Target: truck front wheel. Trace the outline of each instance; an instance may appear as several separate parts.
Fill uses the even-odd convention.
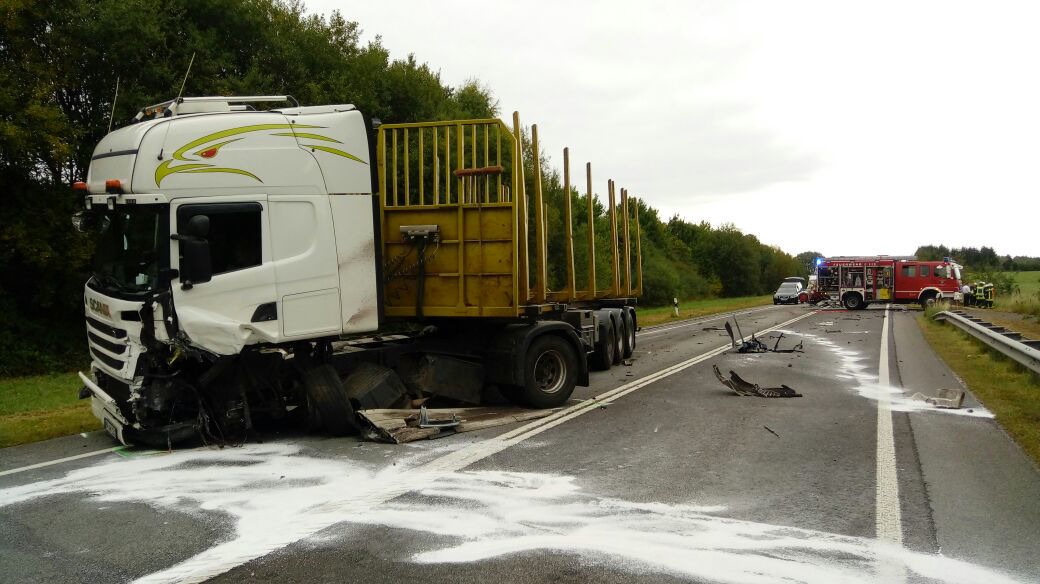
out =
[[[306,391],[311,419],[310,426],[323,428],[329,433],[338,437],[359,432],[359,426],[350,400],[336,370],[329,364],[314,366],[302,373],[302,382]]]
[[[559,336],[549,334],[541,336],[533,341],[525,357],[524,379],[525,383],[522,389],[522,400],[528,405],[535,408],[550,408],[562,405],[569,399],[576,385],[577,373],[577,356],[572,345]]]
[[[926,309],[936,303],[936,296],[934,293],[930,293],[923,296],[919,301],[920,305],[922,309]]]

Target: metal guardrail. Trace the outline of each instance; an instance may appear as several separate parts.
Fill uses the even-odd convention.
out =
[[[1029,369],[1035,373],[1040,374],[1040,349],[1036,346],[1040,345],[1040,341],[1021,341],[1021,334],[984,321],[984,320],[949,311],[944,311],[935,315],[934,319],[949,322],[971,335],[993,349],[998,351]]]

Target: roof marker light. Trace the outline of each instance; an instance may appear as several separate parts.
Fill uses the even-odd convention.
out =
[[[121,182],[119,179],[110,179],[105,181],[105,188],[107,193],[114,194],[122,194],[123,190]]]

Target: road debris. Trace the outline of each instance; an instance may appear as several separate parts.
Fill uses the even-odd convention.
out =
[[[938,389],[938,396],[929,396],[919,392],[912,395],[911,399],[924,402],[939,408],[948,409],[961,409],[965,395],[965,391],[954,389]]]
[[[776,432],[767,426],[763,426],[763,428],[778,438],[780,438],[780,435]]]
[[[745,340],[740,330],[739,323],[733,319],[741,342],[737,343],[737,336],[734,335],[733,328],[728,321],[725,324],[725,330],[729,334],[733,348],[736,348],[739,353],[763,353],[768,352],[783,353],[804,352],[802,342],[791,349],[778,349],[780,341],[784,335],[782,331],[773,347],[769,348],[765,343],[760,340],[752,333],[750,339]]]
[[[783,383],[780,387],[764,388],[758,385],[744,380],[734,371],[730,370],[730,378],[724,378],[719,369],[717,364],[713,364],[713,369],[716,376],[722,384],[732,389],[740,396],[753,396],[771,398],[803,397],[793,389]]]
[[[803,345],[803,341],[799,341],[799,343],[790,349],[778,349],[780,342],[784,336],[784,332],[780,332],[779,336],[775,337],[777,339],[771,351],[772,352],[781,353],[785,353],[804,352]]]
[[[401,444],[418,440],[438,438],[457,433],[463,433],[518,422],[542,418],[555,413],[556,409],[533,410],[515,407],[422,408],[417,411],[413,409],[380,409],[358,410],[357,415],[365,429],[363,436],[367,439]]]

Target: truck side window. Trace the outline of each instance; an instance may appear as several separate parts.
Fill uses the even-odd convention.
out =
[[[902,277],[916,277],[916,269],[915,271],[916,266],[902,266]]]
[[[930,266],[926,265],[922,265],[921,267],[920,265],[920,276],[923,277],[929,277],[930,273]]]
[[[257,203],[217,203],[215,204],[185,205],[179,208],[177,214],[178,226],[183,225],[193,216],[201,214],[207,215],[210,219],[209,240],[213,275],[221,274],[260,265],[262,262],[261,205]]]
[[[936,277],[941,278],[949,278],[946,266],[936,266],[934,272]]]

